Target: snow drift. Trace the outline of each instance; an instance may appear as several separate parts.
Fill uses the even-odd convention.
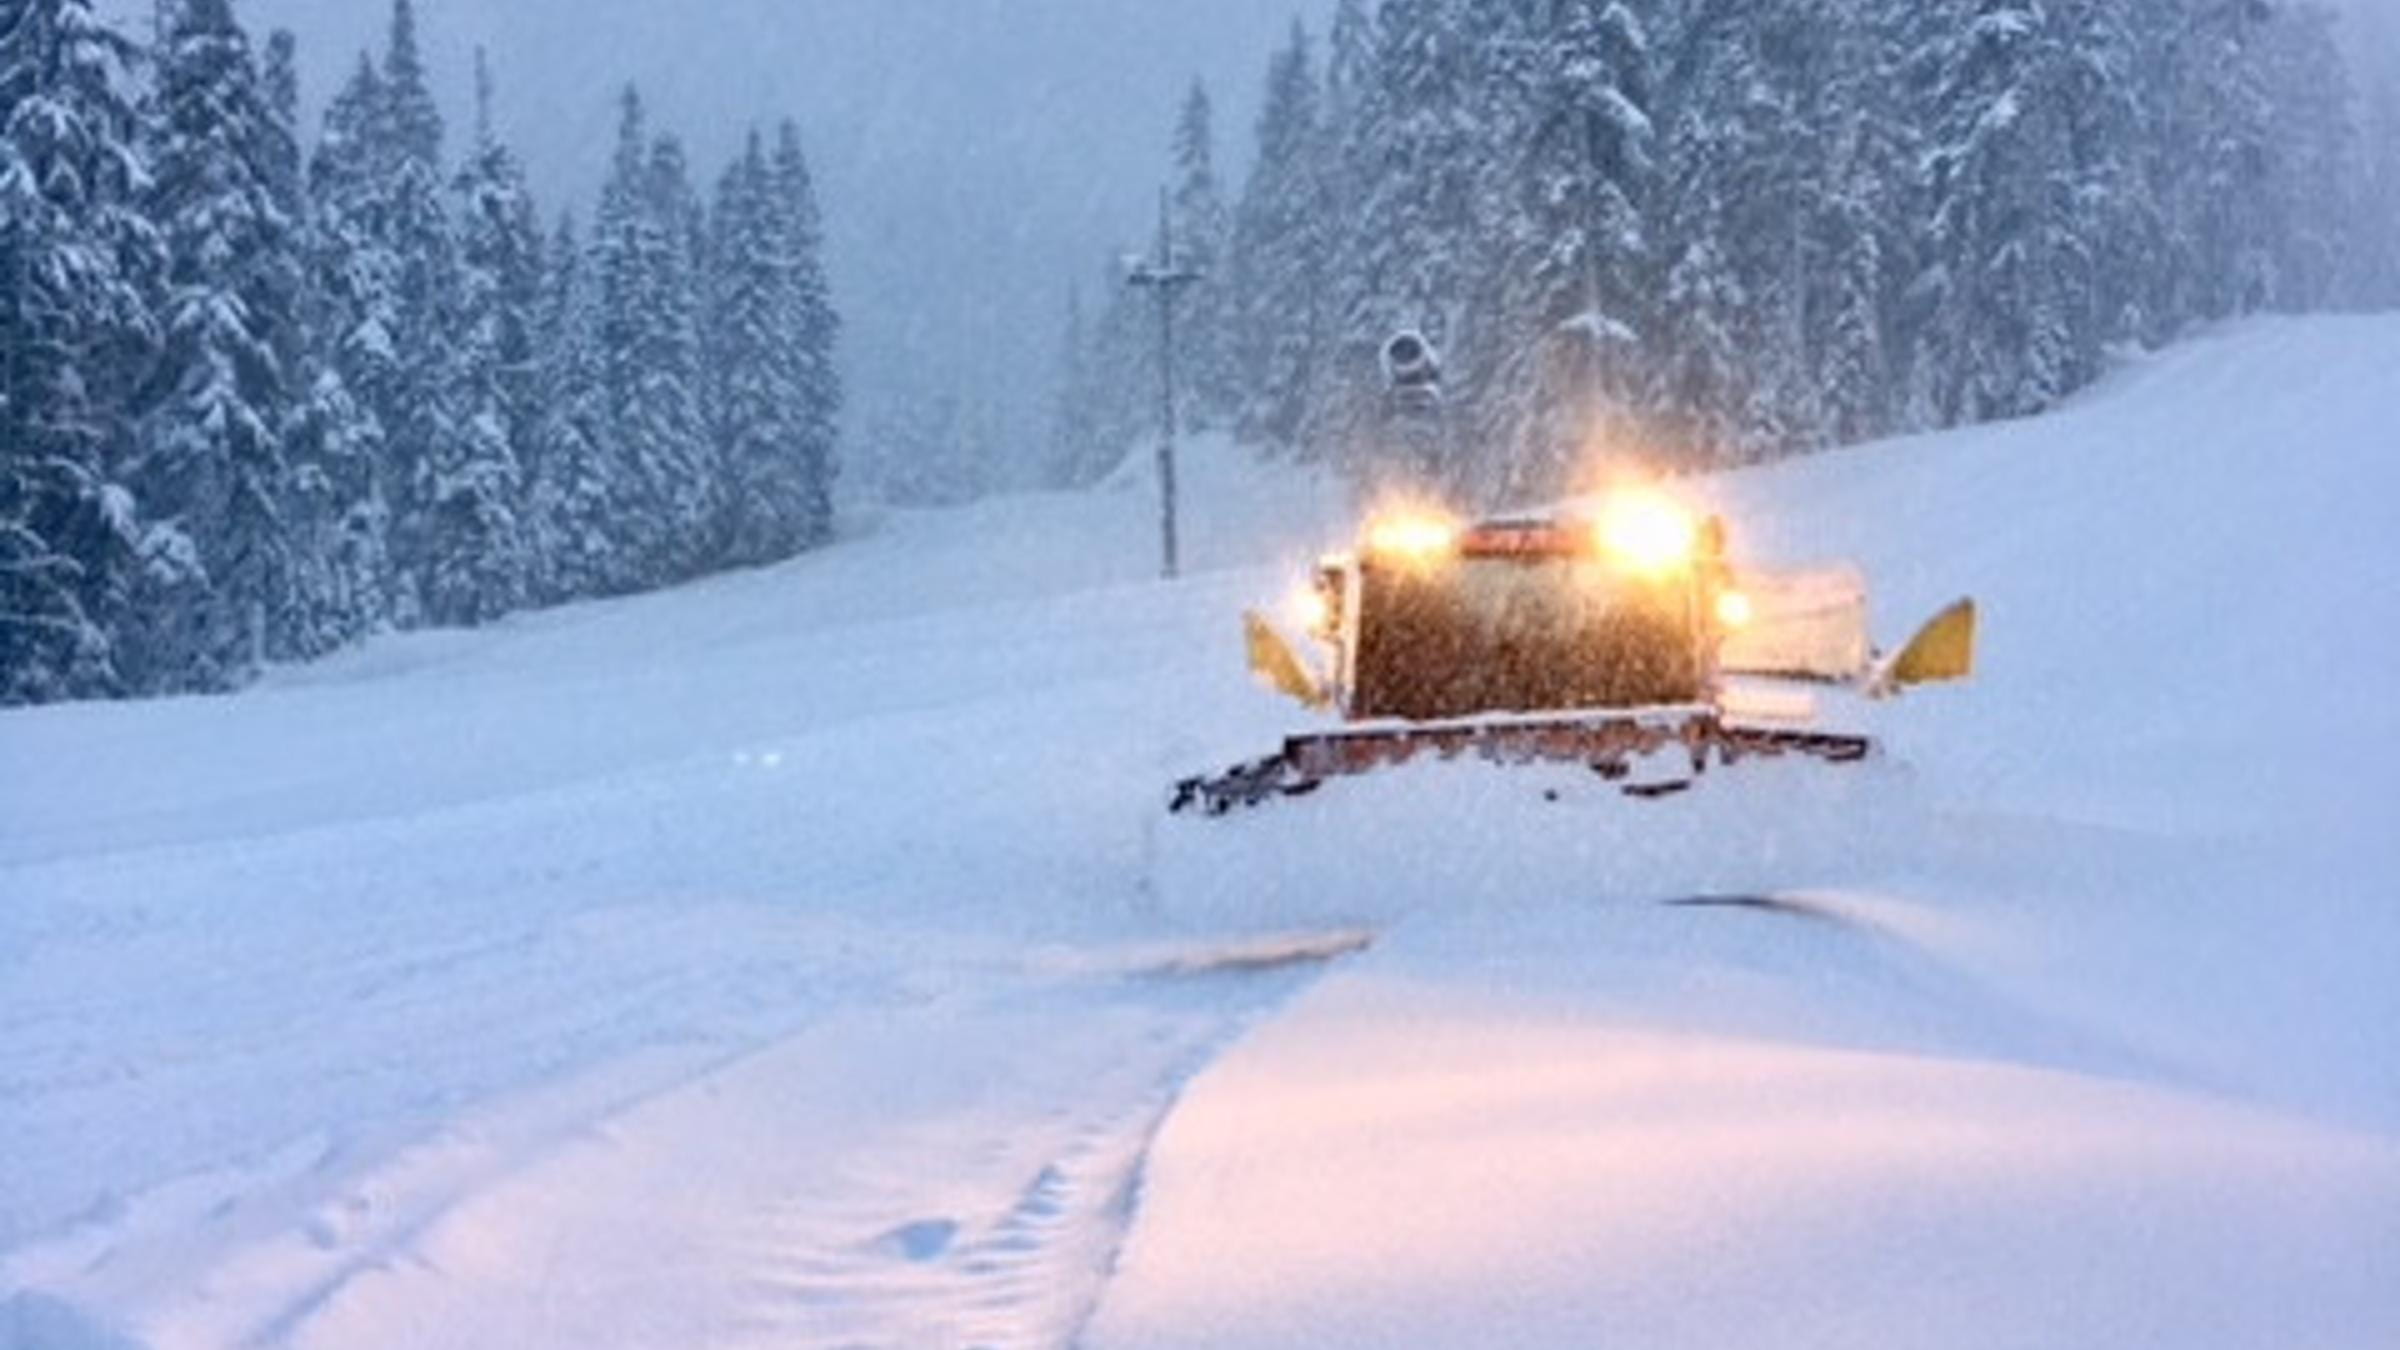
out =
[[[668,594],[381,642],[235,698],[0,715],[0,1346],[1371,1344],[2385,1345],[2400,1339],[2400,855],[2387,827],[2400,722],[2383,692],[2400,560],[2388,530],[2400,320],[2248,324],[2132,366],[2059,416],[1833,455],[1707,484],[1755,560],[1858,559],[1876,583],[1882,633],[1970,590],[1987,604],[1984,677],[1874,714],[1893,754],[1865,771],[1767,767],[1658,804],[1472,765],[1366,781],[1238,820],[1168,821],[1169,781],[1264,748],[1293,715],[1239,670],[1239,609],[1272,600],[1343,524],[1342,494],[1204,445],[1190,457],[1189,582],[1158,585],[1147,484],[876,520],[829,554]]]

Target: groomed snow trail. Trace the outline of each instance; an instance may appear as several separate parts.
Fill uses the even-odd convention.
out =
[[[1338,493],[1204,445],[1190,457],[1189,581],[1158,585],[1147,484],[876,521],[827,554],[662,595],[379,643],[233,699],[0,714],[0,1350],[652,1346],[1890,1345],[2380,1349],[2400,1339],[2400,841],[2400,718],[2383,685],[2397,633],[2400,319],[2252,323],[2137,363],[2058,416],[1826,456],[1707,484],[1751,558],[1865,563],[1884,633],[1966,591],[1987,603],[1982,678],[1867,714],[1895,753],[1862,769],[1762,766],[1666,803],[1629,803],[1587,775],[1430,765],[1222,822],[1165,819],[1168,781],[1260,752],[1293,720],[1239,670],[1238,610],[1272,602],[1345,521]]]
[[[506,1152],[506,1123],[453,1125],[444,1141],[350,1185],[311,1229],[219,1263],[208,1277],[228,1318],[217,1327],[181,1326],[198,1343],[363,1347],[461,1344],[628,1346],[1048,1346],[1062,1344],[1089,1313],[1120,1238],[1139,1159],[1182,1082],[1241,1025],[1240,1011],[1279,998],[1295,976],[1261,977],[1237,995],[1172,988],[1152,977],[830,1018],[809,1031],[552,1137],[420,1214],[392,1202],[447,1152]],[[245,1285],[303,1299],[243,1310]]]
[[[1197,754],[1191,727],[1265,719],[1227,652],[1231,617],[1259,582],[1227,565],[1307,555],[1340,499],[1303,478],[1259,479],[1219,445],[1192,453],[1194,582],[1158,587],[1144,486],[880,520],[831,553],[669,594],[517,619],[486,632],[391,639],[232,699],[37,710],[1,720],[0,790],[0,1347],[1058,1345],[1088,1311],[1122,1228],[1133,1165],[1182,1079],[1357,935],[1276,936],[1243,920],[1198,926],[1161,915],[1151,883],[1153,822],[1171,772]]]
[[[1367,783],[1219,832],[1247,884],[1322,895],[1337,873],[1324,841],[1372,837],[1383,938],[1201,1074],[1159,1136],[1139,1220],[1086,1342],[1093,1350],[1313,1346],[1976,1347],[2380,1350],[2400,1343],[2400,847],[2400,722],[2387,686],[2400,632],[2400,457],[2400,318],[2253,323],[2139,362],[2055,416],[1796,461],[1711,484],[1748,547],[1771,558],[1856,557],[1874,579],[1885,632],[1966,592],[1985,604],[1980,678],[1871,711],[1895,756],[1870,772],[1722,782],[1638,816],[1559,776],[1560,802],[1528,805],[1526,775],[1474,767]]]

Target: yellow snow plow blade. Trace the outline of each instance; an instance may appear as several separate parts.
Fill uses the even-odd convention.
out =
[[[1880,685],[1891,690],[1917,685],[1969,679],[1973,672],[1978,625],[1977,605],[1972,599],[1964,599],[1946,609],[1929,621],[1891,662]]]
[[[1250,669],[1267,685],[1313,709],[1327,707],[1331,701],[1328,691],[1273,625],[1256,612],[1245,612],[1244,619]]]

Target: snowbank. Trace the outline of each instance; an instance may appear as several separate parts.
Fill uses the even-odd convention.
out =
[[[1875,579],[1885,635],[1966,591],[1985,602],[1985,670],[1972,688],[1919,694],[1878,719],[1903,767],[1848,787],[1747,782],[1640,808],[1443,787],[1447,818],[1395,786],[1320,807],[1222,836],[1228,889],[1397,918],[1378,943],[1198,1079],[1150,1158],[1141,1214],[1091,1345],[2385,1346],[2400,1339],[2400,855],[2388,825],[2400,739],[2384,689],[2400,605],[2390,427],[2400,420],[2400,320],[2250,324],[2136,365],[2058,416],[1822,457],[1709,484],[1753,557],[1782,562],[1851,556]]]
[[[2400,320],[2250,324],[2133,367],[2058,417],[1834,455],[1711,484],[1757,560],[1858,559],[1874,580],[1883,637],[1966,591],[1986,605],[1984,678],[1864,712],[1893,754],[1863,769],[1763,765],[1668,802],[1630,802],[1583,775],[1463,766],[1390,776],[1222,822],[1165,818],[1169,782],[1264,750],[1294,717],[1240,670],[1238,611],[1271,601],[1343,527],[1342,493],[1204,443],[1186,455],[1188,581],[1157,584],[1154,503],[1139,461],[1108,490],[881,518],[826,554],[665,594],[378,643],[232,699],[0,713],[0,1328],[0,1347],[973,1344],[2381,1345],[2400,1342],[2400,848],[2388,827],[2400,723],[2383,691],[2400,570],[2388,527]]]

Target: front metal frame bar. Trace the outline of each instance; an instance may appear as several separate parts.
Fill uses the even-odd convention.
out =
[[[1356,776],[1426,758],[1449,761],[1470,757],[1502,765],[1549,763],[1581,764],[1636,797],[1664,796],[1690,787],[1713,762],[1729,767],[1744,760],[1803,755],[1838,764],[1859,763],[1874,754],[1874,741],[1859,735],[1728,725],[1715,709],[1702,707],[1568,715],[1501,716],[1432,723],[1374,724],[1289,737],[1280,752],[1217,774],[1178,782],[1170,798],[1169,812],[1220,816],[1278,798],[1309,794],[1331,779]],[[1688,757],[1689,775],[1657,782],[1632,782],[1635,763],[1680,748]]]

